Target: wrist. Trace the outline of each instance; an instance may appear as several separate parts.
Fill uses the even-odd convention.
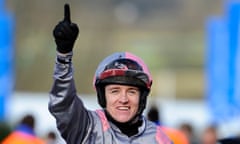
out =
[[[63,64],[68,64],[72,62],[72,58],[73,54],[72,52],[67,53],[63,53],[57,52],[56,61],[57,62]]]

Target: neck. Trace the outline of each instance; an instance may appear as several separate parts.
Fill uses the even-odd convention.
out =
[[[128,121],[123,123],[121,122],[116,121],[105,109],[105,112],[107,119],[118,127],[121,131],[123,133],[129,137],[130,137],[138,133],[138,129],[142,124],[142,120],[139,115],[134,116],[131,120]]]

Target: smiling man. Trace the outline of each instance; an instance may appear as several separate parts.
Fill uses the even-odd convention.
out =
[[[129,86],[119,85],[107,85],[105,89],[105,93],[107,105],[106,104],[107,111],[115,120],[123,123],[128,121],[136,115],[138,109],[139,97],[140,92],[139,92],[138,88]]]
[[[65,4],[65,15],[64,20],[58,23],[54,29],[53,33],[57,47],[57,52],[54,76],[54,83],[50,95],[49,110],[56,119],[58,129],[65,140],[67,144],[171,144],[171,142],[168,138],[157,125],[150,121],[142,115],[146,105],[147,97],[150,91],[152,83],[152,79],[147,67],[140,58],[128,52],[119,52],[112,54],[104,59],[99,65],[95,73],[94,80],[94,84],[97,94],[98,102],[102,108],[101,110],[91,111],[85,108],[83,102],[77,95],[77,91],[74,84],[72,59],[73,53],[72,49],[79,32],[77,25],[71,22],[70,17],[70,10],[69,5]]]

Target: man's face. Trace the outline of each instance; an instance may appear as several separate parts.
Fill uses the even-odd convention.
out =
[[[138,110],[139,104],[140,91],[139,90],[137,87],[124,85],[110,84],[112,85],[108,85],[105,87],[106,105],[106,109],[108,112],[116,121],[121,122],[123,123],[128,121],[135,116]]]

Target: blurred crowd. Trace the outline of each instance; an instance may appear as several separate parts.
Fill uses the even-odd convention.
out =
[[[57,144],[57,135],[54,131],[50,131],[44,136],[38,136],[35,130],[36,122],[36,118],[31,114],[27,114],[22,117],[22,118],[15,126],[11,127],[8,123],[4,122],[1,122],[0,127],[0,143],[3,144]]]
[[[163,131],[170,137],[175,144],[240,144],[240,134],[237,136],[225,138],[221,138],[218,134],[218,129],[216,125],[210,125],[203,128],[201,132],[196,133],[195,129],[191,123],[182,123],[176,127],[169,127],[161,123],[160,113],[157,106],[152,105],[147,112],[147,118],[158,125],[162,127]],[[5,122],[0,122],[0,143],[3,144],[56,144],[60,142],[57,141],[58,137],[55,131],[50,131],[44,136],[38,136],[35,130],[36,119],[32,114],[28,114],[23,116],[21,120],[13,127],[9,126],[9,124]]]
[[[196,132],[194,127],[191,123],[185,122],[176,127],[168,127],[161,123],[161,119],[160,117],[161,115],[157,106],[156,105],[152,105],[149,109],[147,113],[147,118],[152,121],[158,125],[160,125],[164,131],[172,140],[174,144],[240,144],[240,132],[239,135],[225,138],[223,138],[219,136],[218,127],[215,125],[208,125],[203,128],[201,132]]]

